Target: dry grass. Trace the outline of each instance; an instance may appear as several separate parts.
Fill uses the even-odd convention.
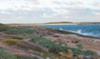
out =
[[[9,45],[15,45],[20,42],[20,40],[14,39],[7,39],[3,41],[4,44]]]

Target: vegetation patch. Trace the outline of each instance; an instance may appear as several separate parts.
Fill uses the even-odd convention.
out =
[[[36,57],[32,57],[20,56],[15,55],[10,53],[4,49],[0,49],[0,59],[36,59]]]
[[[50,40],[46,38],[42,37],[35,36],[32,38],[32,42],[36,43],[44,47],[49,49],[49,53],[50,52],[58,54],[60,52],[64,52],[62,53],[68,52],[68,49],[72,50],[72,53],[75,55],[85,55],[83,56],[88,55],[95,55],[95,52],[89,51],[90,50],[84,51],[81,49],[83,48],[82,45],[78,45],[78,48],[72,48],[65,46],[60,45],[62,44],[56,44]]]
[[[11,28],[8,26],[0,23],[0,32],[3,31],[9,30]]]
[[[15,45],[20,42],[18,41],[20,40],[14,39],[7,39],[2,42],[8,45]]]
[[[23,38],[21,37],[15,36],[11,36],[12,39],[23,40]]]
[[[18,35],[27,34],[31,34],[35,32],[35,30],[30,28],[12,28],[14,29],[10,29],[6,31],[5,32],[5,33],[12,34],[20,34]]]
[[[12,54],[10,54],[3,49],[0,49],[0,59],[18,59],[17,56],[16,56]]]
[[[42,37],[38,37],[34,36],[32,39],[32,42],[36,43],[44,47],[49,49],[49,51],[54,53],[65,52],[67,51],[67,46],[63,46],[59,44],[60,45],[56,44],[50,40],[46,38]]]

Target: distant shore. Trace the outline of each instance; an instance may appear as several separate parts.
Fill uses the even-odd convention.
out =
[[[44,24],[48,25],[91,25],[100,24],[100,22],[51,22],[47,23]]]
[[[46,25],[79,25],[77,24],[43,24]]]

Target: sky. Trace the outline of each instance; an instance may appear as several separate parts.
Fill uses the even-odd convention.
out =
[[[38,23],[53,22],[67,21],[76,22],[100,22],[100,0],[0,0],[0,23]]]

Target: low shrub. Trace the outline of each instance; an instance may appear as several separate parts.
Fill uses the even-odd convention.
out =
[[[10,27],[6,25],[0,23],[0,31],[5,31],[9,29],[10,29]]]
[[[67,47],[65,46],[63,46],[59,44],[60,45],[56,44],[50,40],[46,38],[42,37],[38,37],[34,36],[32,39],[32,42],[36,43],[44,47],[49,49],[49,51],[54,53],[65,52],[67,51]]]
[[[7,39],[2,42],[8,45],[15,45],[20,41],[16,39]]]
[[[3,49],[0,49],[0,59],[16,59],[18,58],[14,55],[10,54]]]
[[[5,33],[12,34],[20,34],[18,35],[27,34],[31,34],[35,32],[35,30],[34,29],[26,28],[14,28],[10,29],[6,31],[5,32]]]
[[[84,51],[83,50],[83,55],[87,56],[91,56],[96,55],[96,53],[92,51],[88,50]]]
[[[24,38],[16,36],[12,36],[11,38],[13,39],[22,40]]]
[[[71,49],[73,53],[73,54],[78,55],[82,55],[83,52],[78,48],[71,48]]]
[[[97,54],[95,52],[88,50],[84,51],[78,48],[71,48],[71,50],[72,50],[74,55],[78,55],[89,56],[95,56]]]
[[[12,54],[4,49],[0,49],[0,59],[37,59],[34,57],[30,57],[18,56]]]

